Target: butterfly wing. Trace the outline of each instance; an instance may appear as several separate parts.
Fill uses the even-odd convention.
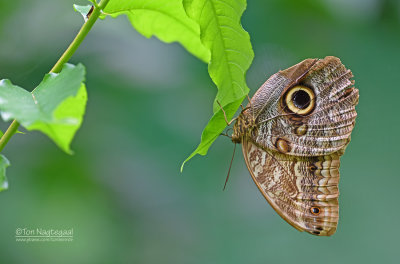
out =
[[[329,236],[335,233],[339,217],[338,212],[338,200],[339,192],[338,188],[339,178],[340,152],[324,156],[312,157],[292,156],[279,153],[272,150],[265,150],[250,140],[244,139],[242,143],[242,150],[248,168],[254,181],[261,192],[266,199],[279,215],[295,228],[301,231],[306,231],[314,235]]]
[[[335,233],[338,221],[339,171],[340,158],[350,140],[350,136],[355,123],[356,114],[355,107],[358,102],[358,90],[353,87],[354,83],[350,78],[354,75],[335,57],[327,57],[321,60],[315,59],[308,59],[292,67],[271,76],[256,93],[249,103],[248,109],[239,116],[237,128],[245,127],[246,122],[253,123],[244,134],[239,131],[234,134],[241,135],[242,147],[247,166],[253,179],[264,196],[271,205],[286,221],[299,230],[308,232],[312,234],[328,236]]]
[[[252,133],[252,140],[260,146],[283,153],[296,156],[313,156],[328,155],[344,149],[350,141],[350,136],[355,123],[356,114],[355,107],[358,102],[358,89],[353,87],[354,83],[350,78],[354,75],[335,57],[327,57],[321,60],[306,60],[288,69],[274,75],[259,89],[250,102],[250,108],[254,109],[246,113],[255,117],[255,123],[257,127],[257,133]],[[285,97],[294,87],[304,87],[312,92],[313,96],[310,100],[314,108],[305,115],[295,111],[291,111],[285,102]]]

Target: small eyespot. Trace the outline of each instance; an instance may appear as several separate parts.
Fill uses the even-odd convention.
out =
[[[289,142],[284,139],[280,138],[279,137],[275,143],[275,146],[279,152],[284,153],[290,152],[291,149],[290,144]]]
[[[318,231],[312,231],[312,233],[316,235],[320,235],[320,232]]]
[[[314,215],[319,215],[321,213],[321,209],[318,207],[317,207],[314,206],[310,208],[310,212]]]
[[[299,136],[303,136],[307,133],[308,127],[306,124],[301,124],[303,125],[297,126],[294,128],[294,133]]]
[[[285,102],[288,109],[290,111],[296,114],[301,115],[306,115],[310,113],[314,109],[315,105],[315,96],[314,91],[310,88],[303,86],[298,85],[293,87],[286,93],[285,98]]]
[[[313,172],[317,170],[317,167],[313,164],[308,167],[311,172]]]

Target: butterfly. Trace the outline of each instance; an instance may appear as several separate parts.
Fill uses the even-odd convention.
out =
[[[287,69],[274,74],[261,86],[238,117],[233,127],[232,142],[242,143],[242,151],[248,169],[259,190],[279,215],[296,229],[320,236],[330,236],[336,232],[339,216],[338,190],[340,158],[349,142],[357,114],[354,107],[358,104],[359,92],[354,86],[353,75],[336,57],[329,56],[322,59],[307,59]]]

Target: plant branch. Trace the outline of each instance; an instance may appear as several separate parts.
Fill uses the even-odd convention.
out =
[[[85,22],[73,41],[51,70],[50,72],[55,73],[57,73],[61,71],[63,65],[67,62],[68,62],[90,30],[98,18],[100,14],[102,9],[108,4],[109,0],[102,0],[99,5],[99,6],[94,8],[87,21]]]
[[[95,6],[87,21],[83,25],[78,33],[67,49],[59,59],[50,71],[50,73],[59,73],[65,63],[69,61],[72,56],[80,45],[98,18],[104,8],[108,4],[109,0],[101,0],[98,6]],[[15,120],[10,124],[10,125],[0,140],[0,152],[2,151],[12,136],[16,133],[18,128],[20,124]]]
[[[1,138],[0,143],[0,152],[3,149],[13,135],[16,133],[19,126],[19,124],[15,119],[10,125],[4,134]]]

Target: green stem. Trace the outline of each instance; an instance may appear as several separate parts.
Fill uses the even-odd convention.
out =
[[[94,8],[92,13],[89,18],[84,24],[78,33],[75,38],[64,53],[57,62],[51,70],[50,72],[56,73],[60,72],[64,64],[69,61],[69,60],[75,52],[90,30],[98,18],[100,14],[102,9],[108,4],[109,0],[102,0],[100,3],[98,8],[96,7]]]
[[[67,49],[53,67],[50,71],[52,73],[56,73],[60,72],[64,64],[69,61],[69,60],[75,52],[82,42],[96,21],[104,8],[108,4],[109,0],[101,0],[100,4],[94,8],[92,13],[88,19],[83,25],[78,33]],[[0,140],[0,152],[2,151],[10,139],[17,131],[19,124],[15,119],[10,125]]]
[[[0,143],[0,152],[3,149],[13,135],[16,133],[19,126],[19,124],[15,119],[10,125],[4,134],[1,138]]]

